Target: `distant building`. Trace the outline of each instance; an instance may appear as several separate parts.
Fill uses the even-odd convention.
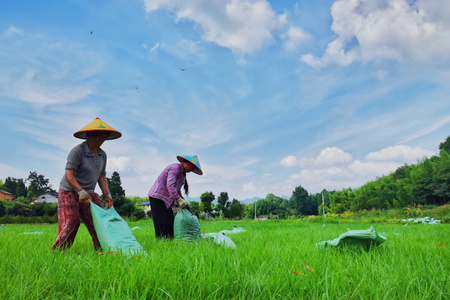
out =
[[[15,195],[6,191],[0,190],[0,200],[8,201],[10,202],[14,200],[15,199]]]
[[[58,203],[58,194],[54,193],[46,193],[37,197],[36,201],[33,203]]]
[[[140,206],[147,215],[148,210],[149,211],[151,211],[150,202],[151,201],[147,201],[143,202],[139,204],[138,205],[139,208]]]

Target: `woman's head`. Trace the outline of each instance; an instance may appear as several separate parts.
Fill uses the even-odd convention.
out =
[[[199,175],[202,175],[203,173],[201,169],[199,161],[197,155],[188,155],[186,156],[177,156],[178,161],[179,161],[183,164],[183,168],[186,173],[191,172],[191,171]]]

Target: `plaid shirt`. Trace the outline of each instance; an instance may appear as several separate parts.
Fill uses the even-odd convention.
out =
[[[167,208],[173,205],[174,201],[181,197],[180,189],[184,183],[186,175],[184,171],[183,167],[181,163],[174,163],[165,168],[163,172],[160,174],[151,188],[148,194],[148,196],[162,200],[163,200]]]

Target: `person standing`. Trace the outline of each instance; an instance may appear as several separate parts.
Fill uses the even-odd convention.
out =
[[[99,196],[95,191],[97,182],[105,197],[105,201],[109,203],[109,208],[112,204],[112,198],[107,182],[106,173],[107,155],[100,147],[105,140],[111,140],[120,138],[122,134],[104,122],[99,117],[75,133],[74,137],[87,140],[72,149],[68,156],[65,168],[65,173],[60,182],[60,186],[58,198],[58,236],[52,247],[53,250],[65,250],[71,247],[75,239],[80,223],[80,218],[87,228],[92,238],[95,249],[99,250],[101,247],[95,230],[88,199],[98,205],[103,206]]]
[[[197,155],[190,155],[186,156],[177,156],[179,163],[173,163],[166,167],[158,177],[148,193],[152,217],[155,229],[155,236],[158,238],[174,238],[174,217],[173,210],[177,207],[188,207],[188,202],[181,196],[181,187],[184,186],[185,195],[189,195],[189,187],[186,178],[186,173],[193,172],[199,175],[203,175]]]

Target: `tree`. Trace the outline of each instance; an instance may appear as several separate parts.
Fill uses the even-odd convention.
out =
[[[450,152],[450,136],[448,137],[447,137],[446,141],[442,143],[440,143],[439,148],[440,151],[444,151],[443,150],[447,152]]]
[[[2,217],[6,215],[6,210],[7,212],[6,208],[5,203],[4,205],[3,201],[0,201],[0,217]]]
[[[190,201],[189,204],[190,209],[192,213],[193,213],[198,217],[201,211],[200,204],[200,202],[196,201]]]
[[[229,200],[228,193],[226,192],[221,192],[217,200],[218,200],[218,208],[221,212],[222,210],[223,217],[227,218],[229,215],[230,202],[227,200]]]
[[[241,204],[237,199],[233,199],[233,200],[230,206],[230,217],[233,218],[237,218],[241,219],[243,215],[244,205]]]
[[[30,170],[30,174],[26,180],[29,184],[28,191],[28,198],[35,198],[47,192],[51,192],[55,193],[57,192],[50,187],[53,186],[49,183],[49,179],[47,179],[42,175],[38,175],[36,171],[32,172]]]
[[[17,184],[18,179],[11,177],[7,177],[3,186],[3,190],[15,195]]]
[[[26,197],[27,195],[27,189],[24,183],[23,179],[19,179],[17,182],[15,193],[16,197]]]
[[[131,216],[135,209],[134,203],[130,200],[125,198],[125,190],[122,188],[120,176],[118,172],[114,171],[110,179],[107,177],[108,186],[113,200],[115,209],[119,215],[124,216]]]
[[[294,209],[294,213],[297,215],[317,215],[318,211],[318,205],[317,203],[313,203],[311,198],[308,193],[303,187],[299,186],[294,190],[292,195],[289,200],[289,206]]]
[[[205,213],[209,213],[212,211],[212,207],[211,204],[215,199],[215,195],[211,192],[206,192],[202,194],[200,198],[203,205],[203,208]]]

